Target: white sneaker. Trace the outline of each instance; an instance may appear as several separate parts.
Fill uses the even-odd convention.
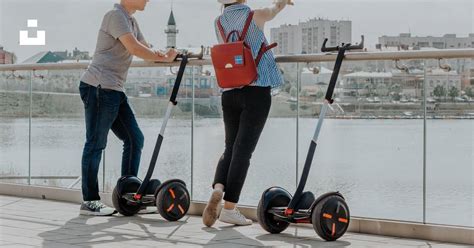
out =
[[[97,200],[98,201],[86,201],[82,203],[80,209],[80,214],[82,215],[97,216],[109,216],[114,214],[118,212],[113,208],[111,208],[107,206],[101,202]]]
[[[253,223],[252,220],[248,219],[243,215],[241,214],[237,208],[236,208],[232,210],[224,209],[224,207],[221,211],[219,218],[220,221],[227,223],[241,226],[250,225]]]

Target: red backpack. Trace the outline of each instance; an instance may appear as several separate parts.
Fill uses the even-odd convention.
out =
[[[254,14],[252,10],[248,16],[245,25],[241,34],[236,30],[231,31],[226,37],[224,29],[219,18],[218,17],[217,24],[224,43],[215,45],[211,49],[211,58],[216,74],[218,85],[222,88],[234,88],[248,85],[254,82],[258,77],[257,67],[264,53],[269,50],[277,46],[276,42],[266,47],[263,42],[255,60],[254,61],[250,46],[244,41]],[[234,42],[228,42],[234,32],[238,34],[239,39]]]

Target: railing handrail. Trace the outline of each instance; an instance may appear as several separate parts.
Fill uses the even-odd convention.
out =
[[[363,61],[386,60],[400,60],[423,59],[474,59],[474,48],[468,49],[456,49],[434,50],[422,50],[400,51],[386,51],[364,52],[354,52],[346,54],[345,60],[350,61]],[[18,71],[41,70],[65,70],[86,69],[90,62],[78,62],[76,63],[54,63],[32,64],[22,64],[0,65],[0,71]],[[337,53],[329,53],[325,54],[321,53],[315,54],[285,55],[275,57],[278,63],[293,63],[302,62],[306,63],[311,62],[333,62],[336,58]],[[160,67],[179,66],[179,62],[167,63],[157,63],[146,61],[133,61],[130,67],[136,67],[140,68],[147,67]],[[204,58],[206,59],[198,60],[191,60],[188,65],[211,65],[212,63],[209,57]]]

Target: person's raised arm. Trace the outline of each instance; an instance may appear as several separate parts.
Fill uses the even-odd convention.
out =
[[[260,9],[256,9],[254,12],[254,20],[259,28],[263,30],[264,26],[265,23],[275,18],[275,16],[283,10],[286,6],[287,5],[292,5],[294,4],[292,0],[275,0],[273,6],[271,7],[264,8]]]

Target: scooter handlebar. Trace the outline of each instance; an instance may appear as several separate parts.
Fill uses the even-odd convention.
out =
[[[204,46],[201,46],[201,50],[198,54],[186,51],[180,53],[176,56],[176,60],[181,59],[185,56],[189,59],[189,58],[196,59],[202,59],[204,55]]]
[[[361,42],[360,43],[355,45],[351,45],[350,43],[346,44],[343,43],[341,46],[331,47],[326,47],[326,46],[328,39],[326,38],[323,43],[323,45],[321,49],[322,52],[328,52],[339,51],[340,49],[349,50],[360,50],[364,48],[364,37],[362,34],[361,38]]]

